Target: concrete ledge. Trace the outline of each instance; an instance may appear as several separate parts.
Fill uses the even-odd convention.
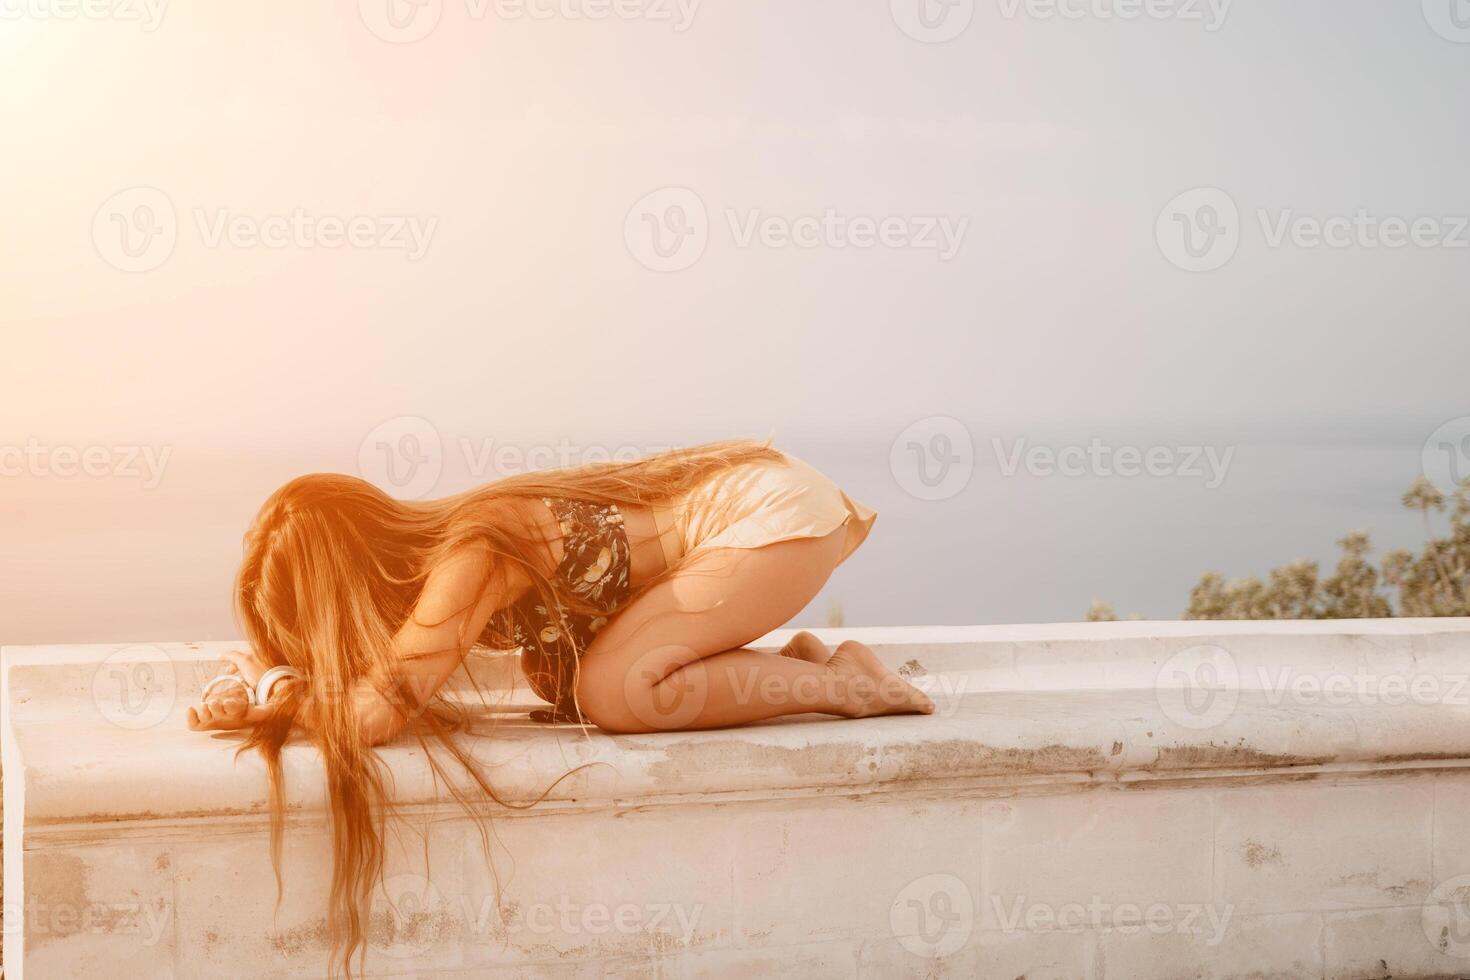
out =
[[[524,713],[534,702],[505,654],[476,653],[471,667],[493,693],[470,743],[509,800],[533,800],[566,770],[591,762],[533,810],[500,814],[497,824],[541,856],[554,829],[584,826],[623,847],[569,866],[561,855],[529,875],[532,892],[578,872],[636,903],[642,890],[723,912],[680,939],[543,935],[524,943],[505,929],[467,935],[464,915],[433,941],[381,960],[382,975],[407,969],[459,972],[545,963],[582,971],[609,957],[672,975],[741,973],[767,964],[837,976],[923,972],[938,964],[1036,965],[1047,948],[1089,976],[1144,949],[1148,963],[1263,963],[1282,976],[1324,976],[1334,949],[1383,931],[1383,943],[1362,948],[1446,971],[1470,968],[1470,933],[1461,964],[1417,930],[1412,941],[1388,927],[1457,909],[1454,889],[1433,901],[1443,871],[1470,876],[1470,854],[1441,861],[1439,832],[1463,837],[1470,819],[1444,808],[1470,802],[1470,620],[1390,620],[1294,623],[1132,623],[824,631],[825,638],[859,637],[930,692],[941,709],[936,716],[848,721],[809,716],[732,731],[616,737],[530,723]],[[252,975],[312,975],[322,952],[310,901],[325,878],[320,760],[308,742],[287,748],[287,787],[304,886],[297,939],[270,932],[264,769],[253,757],[233,759],[234,736],[188,734],[182,717],[230,644],[6,648],[0,655],[0,697],[5,707],[5,895],[99,904],[106,893],[152,894],[174,914],[166,950],[127,945],[136,962],[180,976],[204,975],[245,958]],[[1008,922],[995,897],[1054,910],[1094,893],[1231,909],[1237,929],[1213,946],[1172,954],[1177,938],[1122,933],[1117,909],[1077,930]],[[460,810],[439,791],[418,748],[403,742],[382,749],[404,808],[450,839],[451,859],[431,862],[457,897],[489,895]],[[6,922],[6,969],[103,974],[118,954],[106,936],[15,929]],[[970,895],[965,942],[925,946],[898,923],[905,887],[958,902],[954,880]],[[228,916],[183,885],[230,867],[250,917]],[[1311,936],[1311,954],[1277,957],[1249,931],[1279,929]],[[795,834],[820,849],[825,820],[827,844],[847,841],[849,869],[781,848]],[[845,893],[837,911],[793,925],[805,889]],[[685,869],[660,871],[659,841]],[[747,854],[748,847],[782,849],[783,859]],[[870,859],[888,869],[869,877],[860,868]]]
[[[858,636],[937,699],[937,716],[846,721],[814,715],[732,731],[620,737],[531,723],[524,713],[539,702],[518,679],[512,656],[478,651],[471,663],[481,685],[495,692],[485,708],[475,704],[481,737],[472,746],[510,800],[536,799],[559,774],[586,763],[604,763],[560,784],[550,798],[591,805],[697,794],[781,795],[838,786],[857,792],[895,783],[1001,777],[1109,781],[1337,765],[1415,766],[1470,757],[1470,690],[1459,679],[1470,673],[1470,631],[1463,620],[1252,624],[1148,623],[827,631],[832,640]],[[263,768],[251,758],[233,759],[234,734],[198,735],[183,731],[183,716],[231,643],[5,648],[2,659],[17,768],[25,777],[25,820],[32,829],[71,824],[149,822],[174,818],[259,814],[264,806]],[[419,749],[406,740],[382,748],[405,804],[439,799]],[[304,811],[321,808],[320,767],[313,747],[303,740],[286,751],[290,806]],[[1220,698],[1236,697],[1233,710],[1198,708],[1210,695],[1209,659],[1223,656],[1234,664],[1234,677],[1216,673]],[[1404,679],[1403,696],[1356,697],[1353,677]],[[1303,703],[1302,678],[1343,680]],[[1409,687],[1416,679],[1431,696],[1416,699]],[[789,634],[780,631],[763,642],[777,648]]]

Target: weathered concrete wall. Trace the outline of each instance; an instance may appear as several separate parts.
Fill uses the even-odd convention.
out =
[[[1470,626],[1460,621],[1324,624],[1123,624],[959,630],[855,631],[932,692],[941,709],[935,717],[839,721],[811,717],[735,731],[621,738],[528,724],[520,691],[497,701],[474,748],[512,799],[531,799],[568,768],[595,761],[531,811],[492,810],[489,861],[475,823],[437,797],[416,748],[386,748],[408,819],[393,835],[386,884],[371,923],[371,975],[595,976],[1372,977],[1465,976],[1470,970]],[[263,772],[255,759],[232,760],[233,737],[187,734],[180,716],[212,669],[218,648],[165,645],[137,648],[12,649],[4,651],[7,961],[9,976],[321,976],[329,861],[314,748],[289,749],[286,890],[279,911],[267,851]],[[485,656],[476,667],[492,686],[512,677],[503,658]]]

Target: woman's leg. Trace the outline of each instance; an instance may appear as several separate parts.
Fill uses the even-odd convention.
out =
[[[577,702],[583,713],[599,727],[616,732],[643,732],[726,727],[784,715],[817,712],[855,717],[894,713],[930,713],[934,707],[927,697],[887,669],[864,644],[845,642],[823,664],[809,641],[800,642],[785,656],[742,649],[743,645],[784,624],[813,598],[838,563],[846,532],[845,526],[824,537],[786,541],[755,549],[718,549],[702,553],[632,603],[600,632],[583,657],[577,683]]]

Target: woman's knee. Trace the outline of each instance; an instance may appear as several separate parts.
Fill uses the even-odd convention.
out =
[[[578,704],[583,714],[601,728],[616,733],[641,733],[675,730],[684,727],[697,708],[708,685],[698,652],[684,644],[668,644],[633,652],[608,651],[583,659],[577,680]]]
[[[612,658],[585,660],[580,666],[575,686],[577,706],[583,715],[599,728],[612,733],[637,733],[654,730],[639,722],[634,706],[630,702],[628,675]],[[638,692],[631,692],[636,697]]]

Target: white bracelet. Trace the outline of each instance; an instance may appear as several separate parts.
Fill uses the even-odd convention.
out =
[[[254,694],[255,703],[259,705],[267,704],[275,684],[280,680],[286,678],[301,680],[303,676],[300,671],[288,666],[276,666],[270,668],[263,673],[255,685]]]
[[[253,700],[254,691],[241,675],[231,673],[217,676],[208,682],[204,687],[200,696],[201,702],[207,701],[212,691],[221,684],[233,682],[241,685],[244,690],[247,702]]]

